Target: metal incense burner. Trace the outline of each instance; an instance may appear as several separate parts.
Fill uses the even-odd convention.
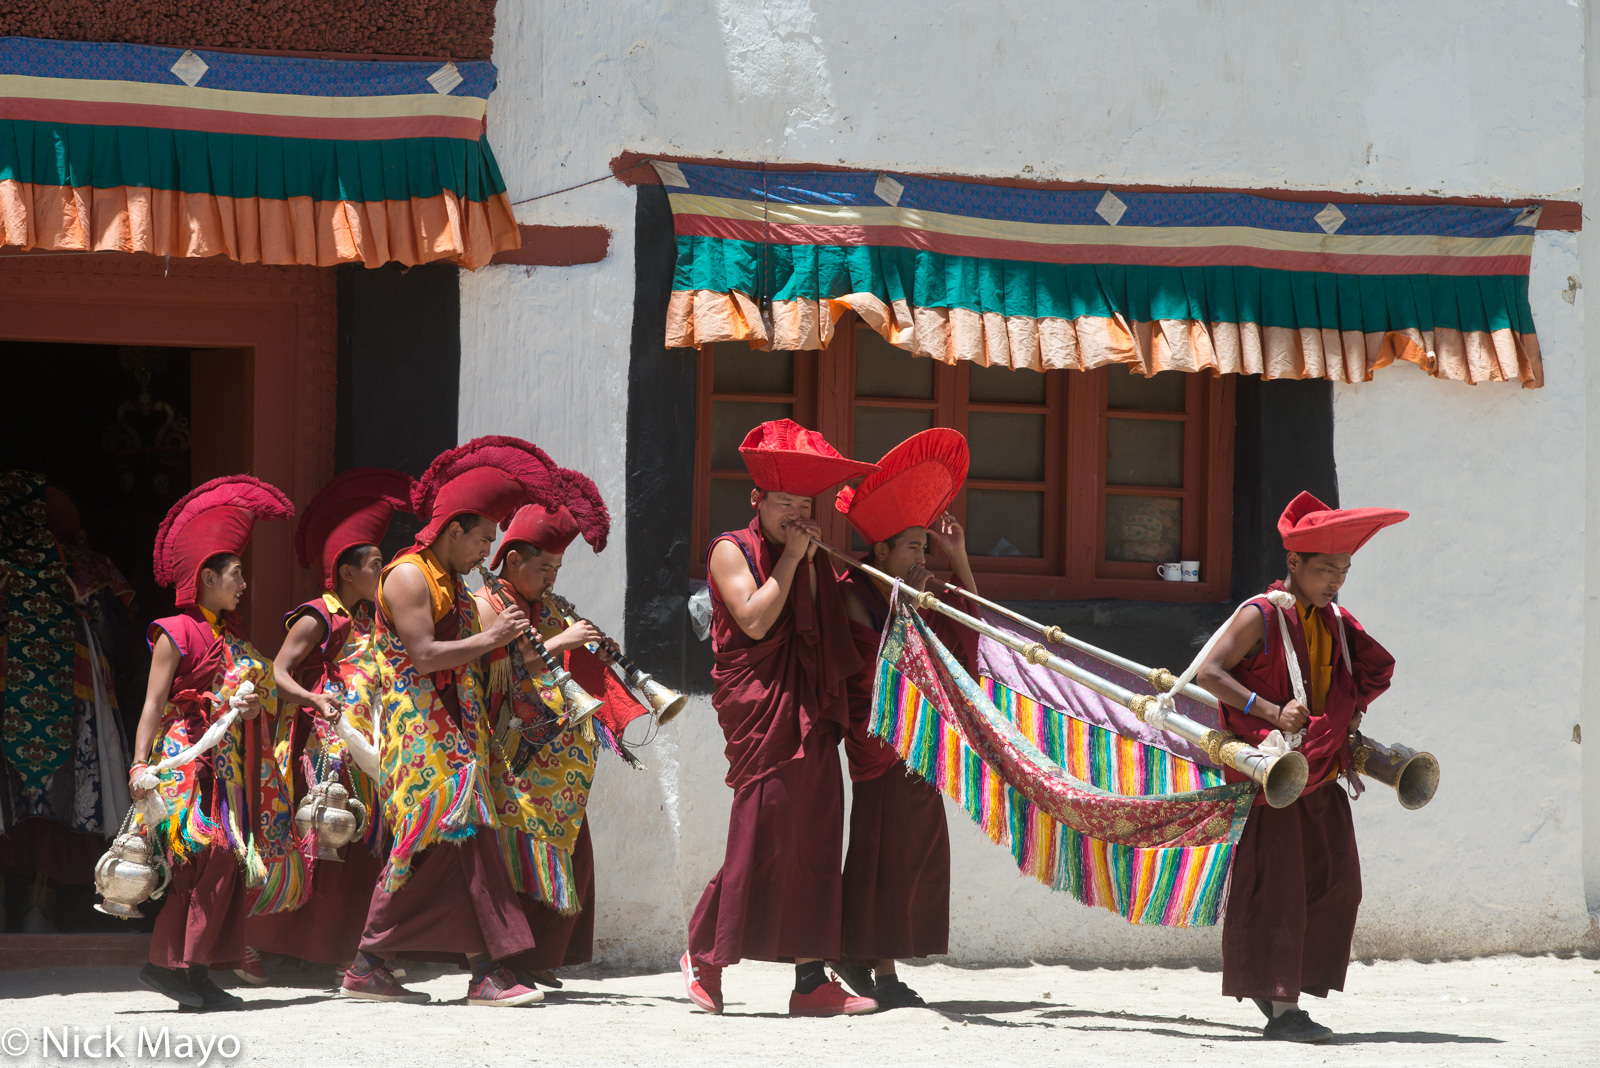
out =
[[[171,873],[167,863],[157,855],[155,846],[143,831],[124,831],[115,838],[94,868],[94,884],[103,901],[93,907],[105,914],[125,919],[139,919],[144,915],[137,907],[147,900],[160,897],[170,883]]]
[[[313,833],[316,838],[318,860],[343,861],[337,851],[362,834],[367,827],[368,815],[365,805],[350,797],[349,791],[334,777],[315,784],[294,814],[296,827],[302,838]]]

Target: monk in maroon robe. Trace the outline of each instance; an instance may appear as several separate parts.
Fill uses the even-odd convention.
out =
[[[950,869],[949,839],[942,796],[931,784],[910,774],[894,750],[869,730],[878,647],[890,613],[889,588],[876,578],[854,570],[847,581],[847,612],[863,666],[850,686],[851,724],[845,741],[853,790],[849,847],[844,868],[843,958],[834,968],[855,993],[875,998],[881,1008],[921,1007],[925,1001],[897,975],[896,961],[948,952]],[[966,552],[963,529],[946,510],[958,491],[969,467],[966,440],[955,430],[940,428],[918,434],[892,449],[858,487],[840,490],[835,505],[870,546],[868,564],[917,591],[943,588],[925,562],[933,541],[943,550],[961,587],[977,591]],[[956,655],[970,661],[976,649],[976,633],[934,614],[932,626]]]
[[[1288,577],[1237,613],[1197,676],[1197,682],[1221,701],[1225,727],[1255,746],[1287,739],[1308,759],[1309,781],[1299,800],[1281,809],[1270,808],[1259,795],[1235,849],[1223,931],[1223,994],[1251,998],[1267,1017],[1265,1038],[1318,1043],[1332,1037],[1332,1030],[1313,1021],[1298,1005],[1301,992],[1321,997],[1343,989],[1361,894],[1360,866],[1348,797],[1337,781],[1341,773],[1353,780],[1349,738],[1369,704],[1388,689],[1395,660],[1333,601],[1348,573],[1352,554],[1382,527],[1401,521],[1408,513],[1385,509],[1335,510],[1303,492],[1286,509],[1278,524],[1287,552]],[[1241,781],[1239,773],[1227,768],[1229,781]]]
[[[821,532],[811,517],[812,496],[871,466],[844,459],[817,434],[786,420],[755,427],[740,450],[757,486],[751,497],[757,516],[745,530],[718,535],[709,546],[708,573],[712,592],[713,700],[725,738],[729,786],[735,789],[724,864],[705,890],[689,924],[688,951],[681,960],[690,997],[705,1012],[722,1012],[721,969],[746,958],[796,963],[796,985],[790,1000],[790,1015],[827,1016],[873,1011],[873,1000],[849,996],[837,982],[827,981],[822,960],[840,955],[843,801],[837,745],[848,726],[847,682],[862,666],[850,634],[838,575],[812,542]]]

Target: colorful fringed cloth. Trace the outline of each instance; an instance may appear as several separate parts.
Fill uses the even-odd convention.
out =
[[[1008,690],[1003,696],[1022,725],[1008,717],[915,616],[900,609],[891,621],[879,653],[870,729],[897,750],[910,769],[960,805],[994,843],[1008,842],[1019,869],[1087,904],[1109,908],[1133,922],[1177,926],[1215,923],[1226,887],[1231,849],[1243,827],[1256,788],[1251,784],[1221,785],[1195,766],[1133,742],[1097,736],[1111,733],[1050,718],[1038,706],[1023,708]],[[1118,790],[1136,784],[1161,790]]]
[[[485,674],[477,660],[452,671],[423,674],[417,670],[388,620],[380,614],[375,630],[377,649],[384,662],[375,708],[381,709],[379,757],[384,816],[395,837],[383,875],[383,887],[393,893],[409,879],[414,858],[430,845],[469,838],[482,826],[498,826],[487,779],[492,739],[486,700]],[[471,595],[459,581],[455,581],[451,608],[460,637],[478,632],[477,610]],[[405,554],[389,564],[414,563],[431,582],[443,569],[424,561],[421,554]],[[450,686],[459,712],[455,716],[439,693],[439,686]]]
[[[348,611],[335,593],[325,591],[322,598],[331,615],[346,614],[352,620],[342,650],[324,689],[340,699],[343,719],[362,737],[372,738],[372,698],[382,690],[384,660],[377,649],[374,612],[367,601]],[[369,817],[363,835],[364,845],[375,855],[382,855],[385,826],[377,784],[356,765],[345,742],[319,719],[307,744],[307,753],[316,769],[331,769],[331,774],[340,776],[354,798],[364,806]],[[309,835],[302,845],[310,864],[315,865],[314,840]]]
[[[47,525],[45,515],[46,483],[42,475],[14,470],[0,472],[0,619],[6,627],[0,638],[0,750],[16,773],[24,792],[43,792],[71,755],[74,741],[74,679],[76,659],[77,615],[70,572]]]
[[[253,721],[237,719],[215,748],[192,763],[165,771],[157,788],[168,813],[155,832],[174,861],[183,861],[207,845],[228,848],[239,859],[254,897],[252,913],[263,914],[293,910],[310,897],[310,876],[294,830],[292,784],[278,755],[292,733],[294,711],[284,714],[277,701],[272,662],[242,638],[225,628],[221,636],[221,660],[216,685],[206,692],[183,691],[168,702],[154,760],[161,760],[178,754],[196,742],[245,681],[252,682],[265,710]],[[203,803],[198,763],[209,760],[213,778],[209,812]]]
[[[1542,385],[1542,365],[1527,292],[1537,209],[1441,205],[1311,204],[1240,194],[1059,191],[875,174],[656,163],[674,215],[678,259],[665,327],[668,348],[744,339],[757,348],[818,349],[828,345],[839,317],[851,309],[887,341],[922,357],[1037,370],[1129,364],[1146,373],[1177,370],[1360,382],[1396,360],[1414,363],[1433,376],[1466,382],[1511,381]],[[761,313],[770,301],[770,328]]]
[[[497,74],[491,62],[348,61],[201,51],[135,45],[0,38],[0,245],[57,250],[142,252],[179,257],[226,256],[239,262],[312,265],[450,262],[476,269],[521,242],[503,180],[484,134],[487,100]]]

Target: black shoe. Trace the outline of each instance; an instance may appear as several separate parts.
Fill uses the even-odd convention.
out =
[[[1316,1043],[1328,1040],[1333,1034],[1330,1028],[1315,1023],[1303,1009],[1292,1009],[1270,1020],[1264,1027],[1263,1037],[1268,1039],[1304,1043]]]
[[[148,962],[139,972],[137,976],[139,982],[147,988],[173,1000],[181,1006],[198,1009],[204,1005],[204,999],[190,985],[187,973],[181,970],[167,969]]]
[[[535,971],[526,970],[513,972],[518,983],[531,989],[538,985],[554,990],[563,989],[563,982],[553,974],[552,970],[546,969]]]
[[[225,991],[216,985],[209,975],[209,969],[205,966],[197,965],[190,968],[188,977],[191,988],[202,1000],[201,1010],[208,1012],[217,1011],[228,1011],[238,1009],[244,1004],[243,999]]]
[[[1255,1005],[1270,1022],[1274,1017],[1273,1005],[1270,1000],[1258,998],[1250,998]]]
[[[863,998],[876,999],[876,986],[871,968],[863,964],[838,962],[830,962],[829,966],[840,980],[858,996]]]
[[[877,981],[875,997],[880,1009],[909,1008],[926,1007],[926,1002],[913,990],[895,975],[891,975]]]

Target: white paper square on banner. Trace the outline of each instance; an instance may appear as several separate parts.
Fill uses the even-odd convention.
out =
[[[208,64],[197,54],[191,50],[185,50],[179,59],[168,69],[188,86],[193,87],[200,82],[209,69]]]
[[[1116,226],[1127,210],[1125,203],[1112,192],[1108,190],[1104,195],[1095,210],[1097,215],[1104,219],[1108,225]]]
[[[1342,225],[1346,221],[1346,217],[1342,211],[1334,205],[1330,203],[1314,216],[1315,220],[1324,231],[1332,236]]]
[[[441,95],[448,95],[465,80],[454,62],[448,62],[428,77],[427,82]]]
[[[887,174],[880,174],[877,178],[874,188],[875,195],[891,206],[897,207],[904,190],[903,185]]]
[[[668,187],[689,188],[690,184],[677,163],[665,161],[653,160],[652,163],[663,185]]]

